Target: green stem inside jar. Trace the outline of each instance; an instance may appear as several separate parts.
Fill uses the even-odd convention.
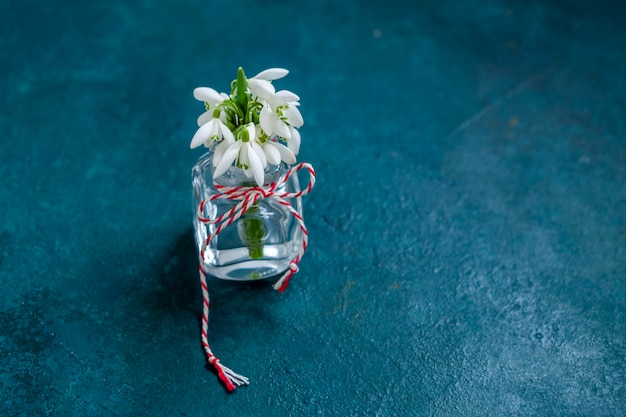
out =
[[[257,202],[250,207],[242,217],[243,226],[244,242],[248,248],[250,259],[259,259],[263,258],[263,247],[265,231],[262,219],[258,216],[259,210],[259,203]]]

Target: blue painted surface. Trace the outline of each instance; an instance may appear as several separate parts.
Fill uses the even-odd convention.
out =
[[[227,1],[0,1],[0,414],[8,416],[205,416],[209,415],[466,416],[507,415],[620,416],[626,414],[626,32],[624,3],[604,1],[353,1],[287,2]],[[224,363],[252,379],[252,384],[229,395],[205,366],[198,333],[201,302],[191,230],[189,171],[200,153],[187,149],[201,106],[190,94],[195,86],[227,86],[241,64],[250,75],[270,66],[288,67],[292,73],[280,84],[302,96],[303,144],[300,159],[314,163],[319,183],[304,205],[312,242],[290,287],[282,296],[267,286],[211,281],[211,345]]]

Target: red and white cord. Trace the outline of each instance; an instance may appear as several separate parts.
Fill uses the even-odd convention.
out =
[[[282,293],[287,287],[292,276],[299,271],[298,264],[307,248],[308,240],[308,233],[302,217],[291,205],[286,199],[298,198],[309,193],[315,184],[315,173],[313,167],[308,163],[300,163],[287,171],[277,182],[270,184],[266,187],[246,187],[242,186],[230,187],[214,184],[219,192],[204,200],[199,204],[197,216],[202,223],[217,225],[214,231],[208,234],[199,253],[200,263],[199,271],[203,297],[203,309],[201,339],[208,361],[216,370],[220,379],[231,393],[237,386],[249,384],[249,379],[235,372],[221,364],[219,360],[213,353],[208,342],[208,318],[210,305],[206,274],[204,270],[204,254],[212,239],[224,229],[242,217],[250,207],[261,199],[268,198],[273,198],[294,216],[303,234],[302,244],[298,253],[289,263],[289,268],[272,287]],[[220,199],[239,201],[235,206],[215,219],[208,219],[203,216],[205,203]],[[282,186],[286,184],[290,177],[305,168],[310,174],[308,186],[299,192],[277,192]]]

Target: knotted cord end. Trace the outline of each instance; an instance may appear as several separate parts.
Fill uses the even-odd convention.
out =
[[[292,276],[299,271],[299,268],[296,260],[290,262],[289,269],[273,286],[274,289],[282,293],[287,287]]]
[[[242,385],[248,385],[250,380],[246,377],[236,373],[231,369],[221,364],[218,358],[214,356],[209,358],[209,363],[211,363],[216,370],[218,374],[219,379],[225,384],[226,388],[229,392],[233,392],[236,388]]]

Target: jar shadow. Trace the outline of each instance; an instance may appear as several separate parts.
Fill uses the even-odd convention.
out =
[[[183,324],[180,320],[188,320],[193,314],[199,330],[201,325],[202,307],[203,303],[198,270],[198,257],[195,245],[193,228],[190,227],[177,237],[168,253],[163,256],[164,263],[156,269],[158,273],[154,292],[150,295],[153,314],[169,314],[177,318],[177,324]],[[277,279],[264,279],[256,281],[231,281],[221,279],[208,275],[207,279],[210,301],[209,330],[222,337],[235,338],[249,326],[261,320],[267,325],[273,322],[272,304],[280,300],[279,294],[271,287]]]

